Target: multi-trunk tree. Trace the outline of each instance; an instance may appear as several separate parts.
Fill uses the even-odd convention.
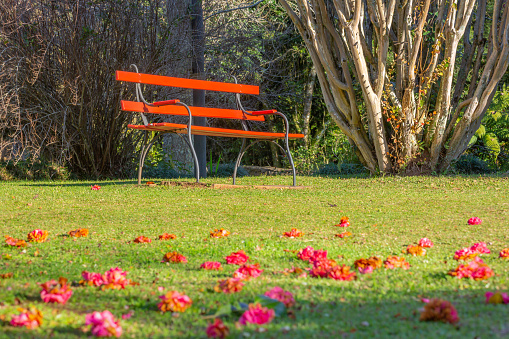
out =
[[[279,0],[304,40],[314,64],[327,108],[333,119],[355,147],[361,161],[372,172],[384,172],[403,171],[413,164],[420,164],[432,171],[443,172],[467,149],[470,140],[478,128],[497,87],[509,64],[509,5],[507,0],[314,0]]]

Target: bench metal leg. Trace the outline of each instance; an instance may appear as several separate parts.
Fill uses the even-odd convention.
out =
[[[293,180],[293,186],[296,186],[296,171],[291,154],[289,149],[288,138],[286,138],[285,142],[286,150],[285,152],[287,156],[289,161],[292,168]]]
[[[242,144],[241,149],[237,158],[234,169],[233,176],[233,185],[237,184],[236,183],[236,180],[237,170],[240,165],[242,157],[247,149],[246,146],[246,140],[244,137],[242,140]]]
[[[190,149],[191,152],[193,157],[194,163],[194,173],[198,183],[199,181],[200,176],[199,173],[198,160],[192,142],[192,140],[189,133],[187,136],[187,138],[184,137],[180,134],[176,134],[184,140]]]

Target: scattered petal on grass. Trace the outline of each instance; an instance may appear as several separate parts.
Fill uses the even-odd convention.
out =
[[[162,301],[157,305],[160,311],[165,312],[169,311],[174,312],[183,312],[187,309],[192,306],[192,300],[186,295],[180,293],[176,291],[171,291],[159,297]]]
[[[292,307],[295,303],[295,300],[292,293],[284,290],[281,287],[277,286],[273,288],[273,289],[266,292],[265,295],[266,296],[273,299],[277,300],[281,302],[288,308]]]
[[[340,219],[340,223],[334,226],[344,227],[346,227],[350,226],[349,218],[345,216]]]
[[[10,246],[14,246],[19,248],[22,247],[26,247],[27,245],[26,241],[21,239],[18,239],[5,235],[6,240],[5,241],[6,244]]]
[[[163,240],[176,239],[177,237],[176,235],[167,233],[163,233],[162,235],[159,235],[159,240]]]
[[[226,237],[230,235],[230,232],[222,228],[220,229],[215,229],[214,231],[210,232],[210,237],[215,238],[221,238]]]
[[[188,262],[186,257],[183,255],[175,251],[173,252],[169,252],[164,255],[162,262],[179,263],[186,263]]]
[[[228,265],[229,264],[242,265],[246,263],[249,259],[249,258],[243,250],[239,250],[241,251],[231,253],[230,255],[225,258]]]
[[[327,259],[328,252],[325,250],[315,250],[313,253],[312,257],[309,260],[310,263],[312,263],[316,261],[325,260]]]
[[[495,304],[509,304],[509,297],[507,293],[503,293],[496,291],[498,292],[486,292],[485,296],[486,298],[486,303]]]
[[[477,217],[473,217],[469,219],[468,222],[469,225],[478,225],[482,223],[482,220],[479,218]]]
[[[400,268],[405,269],[409,269],[410,265],[408,262],[406,262],[404,258],[395,256],[389,256],[384,263],[385,268],[390,269]]]
[[[506,249],[501,250],[499,254],[499,257],[503,259],[509,259],[509,248],[504,248]]]
[[[43,317],[42,313],[38,310],[33,307],[29,309],[18,308],[19,313],[21,314],[12,316],[10,323],[12,326],[19,327],[25,327],[29,329],[33,329],[39,327],[42,323]]]
[[[314,248],[310,246],[307,246],[299,251],[297,255],[298,258],[304,261],[310,261],[310,259],[314,256],[314,252],[315,252]]]
[[[418,245],[409,245],[406,249],[405,253],[415,256],[423,256],[426,254],[426,250],[422,247]]]
[[[229,294],[234,293],[240,292],[243,288],[244,284],[241,279],[233,278],[228,278],[224,280],[219,280],[217,285],[213,289],[217,292],[221,292]]]
[[[221,270],[223,269],[220,262],[205,262],[199,267],[206,270]]]
[[[329,270],[330,271],[333,267],[337,266],[337,264],[334,260],[330,259],[321,259],[313,262],[313,267],[310,271],[310,275],[313,277],[317,278],[319,277],[323,278],[328,277]]]
[[[35,229],[29,233],[27,237],[29,242],[35,242],[39,243],[41,242],[45,242],[48,236],[48,231],[39,229]]]
[[[274,319],[275,315],[275,311],[262,306],[258,303],[254,304],[249,304],[248,309],[242,315],[239,320],[239,324],[246,325],[247,323],[261,325],[269,323]]]
[[[368,267],[372,267],[372,270],[383,267],[382,266],[382,260],[375,256],[373,256],[367,259],[363,258],[362,258],[355,261],[354,264],[355,268],[356,266],[362,274],[361,269],[365,269]],[[366,272],[369,273],[371,272]]]
[[[101,186],[97,185],[91,185],[91,190],[100,190],[101,188]]]
[[[492,252],[487,248],[487,244],[484,242],[481,242],[473,244],[470,249],[474,252],[478,253],[479,254],[489,254]]]
[[[67,278],[60,277],[58,282],[54,280],[48,281],[42,284],[39,284],[42,289],[40,293],[41,299],[46,303],[56,303],[65,304],[71,296],[73,292],[72,291],[67,283]]]
[[[464,248],[455,252],[454,259],[457,260],[468,260],[473,258],[477,256],[479,253],[472,251],[472,249],[470,248]]]
[[[134,238],[134,243],[151,243],[152,241],[153,240],[149,238],[144,236],[140,236],[135,239]]]
[[[434,246],[433,242],[430,239],[426,238],[421,238],[419,241],[418,245],[424,248],[430,248]]]
[[[222,339],[227,337],[229,334],[229,328],[225,325],[221,319],[217,318],[216,318],[213,323],[209,324],[209,325],[206,330],[206,334],[208,338],[218,338]]]
[[[372,266],[367,266],[363,268],[362,267],[358,267],[358,269],[359,273],[364,274],[368,274],[373,273],[374,270]]]
[[[251,278],[255,278],[259,276],[260,276],[263,271],[258,263],[254,264],[245,264],[240,267],[234,272],[233,277],[236,278],[243,280],[248,280]]]
[[[420,321],[437,321],[449,323],[454,324],[459,321],[458,315],[456,310],[454,306],[448,301],[439,299],[432,299],[425,305],[420,317]]]
[[[284,232],[283,236],[285,237],[294,238],[298,238],[303,236],[304,234],[304,233],[296,228],[292,228],[290,232]]]
[[[92,272],[84,271],[82,273],[83,280],[79,281],[80,285],[99,286],[101,286],[104,282],[103,277],[101,274]]]
[[[13,273],[11,272],[7,272],[9,273],[0,274],[0,279],[9,279],[13,277]]]
[[[340,238],[344,238],[352,236],[352,233],[347,231],[345,232],[343,232],[339,234],[336,234],[335,236]]]
[[[91,325],[91,332],[94,336],[99,337],[120,337],[122,333],[122,329],[118,322],[110,312],[106,310],[102,312],[95,312],[85,315],[85,325]]]
[[[123,320],[130,319],[134,314],[134,312],[132,311],[127,312],[129,313],[124,314],[123,313],[121,317]]]
[[[89,233],[89,230],[85,228],[78,228],[80,229],[73,230],[68,232],[69,236],[74,237],[87,237]]]
[[[483,260],[476,256],[473,260],[466,264],[461,264],[455,269],[450,271],[448,274],[452,276],[455,276],[460,279],[463,278],[470,278],[476,280],[485,280],[493,276],[495,274],[488,265],[483,262]]]
[[[106,272],[103,276],[103,283],[102,288],[103,290],[110,289],[125,289],[126,286],[136,284],[130,281],[132,280],[126,278],[127,272],[121,270],[120,268],[116,267],[117,268],[112,268]]]
[[[356,273],[351,271],[350,272],[350,267],[345,265],[336,265],[338,266],[334,266],[328,270],[327,274],[327,278],[343,281],[350,281],[356,279]]]

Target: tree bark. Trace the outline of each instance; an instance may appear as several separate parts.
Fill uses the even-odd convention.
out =
[[[279,0],[306,44],[317,73],[326,106],[333,120],[357,148],[361,159],[372,173],[396,171],[405,167],[401,165],[415,159],[423,145],[425,154],[430,154],[427,165],[436,170],[444,170],[463,152],[485,111],[501,77],[508,67],[506,48],[509,0],[495,0],[488,60],[483,66],[484,46],[483,32],[488,0],[390,0],[352,0],[348,1],[332,0],[332,7],[324,0]],[[459,44],[463,40],[464,57],[460,64],[456,62]],[[467,85],[467,76],[472,68],[471,82]],[[478,71],[484,75],[477,78]],[[474,38],[470,41],[471,30]],[[473,16],[475,6],[475,23]]]
[[[304,135],[304,142],[307,148],[309,147],[310,135],[309,137],[310,129],[311,112],[313,97],[314,90],[314,86],[316,79],[316,70],[314,66],[311,66],[310,72],[304,93],[303,121],[303,125],[302,132]]]

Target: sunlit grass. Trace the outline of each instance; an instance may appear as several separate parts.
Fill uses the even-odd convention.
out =
[[[0,234],[26,239],[27,233],[36,228],[48,230],[50,241],[27,248],[25,252],[13,248],[1,247],[0,273],[14,272],[14,278],[0,281],[0,337],[74,337],[91,335],[82,331],[85,313],[108,309],[117,317],[132,310],[135,316],[121,321],[125,337],[204,337],[209,315],[223,305],[239,301],[250,302],[258,295],[277,285],[293,292],[297,301],[294,317],[282,317],[265,326],[266,332],[260,333],[253,328],[235,328],[236,317],[224,319],[235,337],[283,338],[330,337],[485,337],[507,337],[509,333],[509,305],[486,305],[483,298],[486,291],[509,290],[509,261],[498,260],[498,251],[509,246],[509,179],[488,177],[338,178],[298,177],[299,184],[312,187],[304,190],[213,189],[195,188],[137,187],[133,181],[75,182],[0,182]],[[289,277],[279,273],[286,268],[309,266],[287,250],[297,250],[309,245],[329,251],[329,257],[351,266],[356,259],[376,255],[384,258],[392,254],[401,255],[406,245],[417,242],[421,237],[429,237],[435,244],[425,257],[405,257],[412,265],[410,270],[379,270],[351,282]],[[73,287],[74,294],[66,305],[45,305],[40,300],[38,283],[63,276],[74,282],[80,281],[82,270],[101,272],[117,266],[128,271],[128,278],[141,284],[118,291],[101,291],[92,287]],[[497,275],[486,281],[459,280],[445,274],[458,264],[452,258],[455,250],[480,241],[487,242],[492,254],[483,257]],[[261,277],[249,281],[240,293],[230,295],[214,293],[212,289],[218,279],[229,277],[237,267],[224,264],[224,256],[242,249],[265,270]],[[420,296],[445,298],[456,306],[461,320],[457,327],[448,324],[419,322]],[[159,286],[187,293],[193,301],[193,306],[178,317],[157,312]],[[33,331],[10,327],[7,322],[20,306],[35,305],[45,313],[42,328]],[[290,177],[244,177],[241,184],[289,184]],[[177,251],[187,256],[188,264],[166,264],[159,262],[167,251]],[[155,239],[164,232],[177,234],[177,239],[136,245],[132,240],[141,235]],[[345,239],[334,238],[344,230],[335,226],[343,215],[350,217],[352,237]],[[223,261],[224,270],[219,272],[201,271],[198,266],[205,261]],[[71,239],[62,235],[77,228],[89,228],[88,238]],[[211,239],[208,233],[216,228],[226,228],[232,235],[223,239]],[[304,238],[290,239],[279,237],[294,226],[305,233]],[[483,221],[482,225],[469,226],[466,219],[478,215]],[[206,179],[205,182],[230,183],[229,179]],[[91,183],[102,186],[100,191],[90,191]]]

